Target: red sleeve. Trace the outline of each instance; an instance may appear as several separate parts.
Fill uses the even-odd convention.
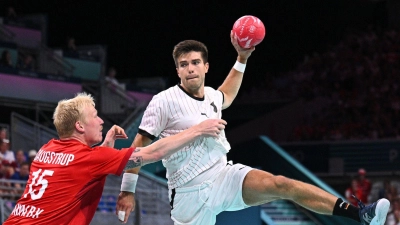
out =
[[[91,173],[95,177],[108,174],[112,174],[120,176],[130,157],[134,149],[135,148],[124,148],[120,150],[108,147],[96,146],[92,151],[90,155],[89,166]]]

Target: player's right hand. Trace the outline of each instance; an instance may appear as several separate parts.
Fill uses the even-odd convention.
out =
[[[247,61],[251,54],[255,49],[255,47],[254,46],[250,48],[246,49],[247,48],[242,48],[238,43],[237,38],[234,34],[232,30],[230,34],[231,42],[232,44],[238,53],[238,57],[239,57],[244,60]]]
[[[121,191],[118,197],[117,203],[116,206],[116,215],[117,215],[119,220],[123,223],[126,223],[128,220],[129,216],[132,211],[134,211],[135,206],[135,202],[134,193],[130,192]],[[120,218],[121,212],[125,212],[121,214],[124,215],[124,219]]]
[[[227,124],[227,122],[225,120],[221,119],[208,119],[196,125],[199,130],[199,131],[201,134],[201,136],[208,137],[218,137],[218,136],[225,127]]]

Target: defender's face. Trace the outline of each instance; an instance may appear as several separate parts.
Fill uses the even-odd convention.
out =
[[[90,146],[94,145],[102,141],[103,137],[102,136],[102,132],[103,126],[101,125],[105,122],[97,115],[97,110],[91,105],[85,108],[84,114],[84,118],[82,122],[84,130],[85,138],[86,143]]]
[[[209,64],[204,62],[201,56],[201,53],[192,51],[186,54],[184,54],[178,58],[178,67],[176,68],[179,78],[180,76],[181,83],[184,89],[190,93],[194,93],[198,92],[201,88],[205,88],[204,87],[205,74],[208,72]]]

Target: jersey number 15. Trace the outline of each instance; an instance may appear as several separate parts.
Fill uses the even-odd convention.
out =
[[[31,183],[30,185],[29,183],[29,192],[27,192],[24,196],[24,198],[27,198],[27,195],[30,194],[32,200],[40,199],[43,195],[48,185],[48,181],[43,177],[48,176],[52,176],[54,172],[55,171],[49,170],[44,170],[42,173],[42,169],[40,169],[32,173],[33,177]],[[33,185],[37,186],[40,185],[41,185],[41,187],[36,195],[35,190],[33,190]],[[38,178],[39,176],[39,180]]]

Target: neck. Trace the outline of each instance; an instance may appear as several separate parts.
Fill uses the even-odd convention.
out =
[[[195,89],[189,89],[183,85],[181,84],[179,84],[187,93],[197,98],[203,98],[204,96],[204,88],[203,86],[199,88]]]
[[[90,146],[92,146],[83,139],[85,138],[75,135],[71,135],[73,136],[62,138],[59,139],[65,141],[72,140],[76,140],[86,145]]]

